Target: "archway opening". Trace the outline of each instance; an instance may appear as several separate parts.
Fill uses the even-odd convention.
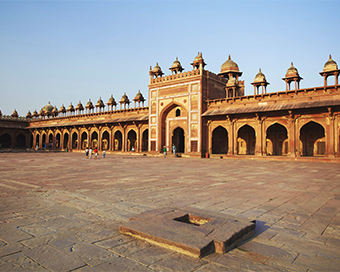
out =
[[[98,133],[95,131],[94,131],[91,136],[91,146],[94,150],[94,148],[98,148]]]
[[[301,149],[300,151],[302,156],[324,156],[326,152],[325,130],[324,129],[321,125],[315,122],[311,121],[302,127],[300,131],[300,138],[302,145]]]
[[[72,149],[77,149],[78,147],[78,134],[75,132],[73,132],[72,137]]]
[[[19,148],[25,148],[26,144],[26,140],[24,135],[23,134],[19,134],[18,136],[17,134],[16,143],[16,147]]]
[[[57,133],[56,138],[56,148],[59,149],[60,149],[60,141],[61,137],[60,133]]]
[[[51,132],[49,135],[49,148],[53,148],[53,135]]]
[[[85,132],[84,131],[81,135],[81,147],[82,149],[86,149],[88,146],[87,133]]]
[[[11,146],[11,138],[9,134],[5,133],[6,134],[2,134],[0,137],[0,147],[3,148],[10,148]]]
[[[33,135],[34,134],[30,133],[30,147],[33,148]]]
[[[216,127],[218,128],[215,128],[212,134],[212,153],[215,154],[227,154],[228,152],[228,133],[226,129],[220,126]]]
[[[144,130],[144,131],[142,135],[142,152],[147,152],[148,150],[148,129]]]
[[[114,150],[117,151],[121,151],[122,149],[122,133],[120,131],[116,131],[114,135]]]
[[[173,131],[172,142],[171,146],[174,145],[175,145],[177,154],[178,153],[185,153],[185,138],[184,131],[182,128],[178,127]]]
[[[239,129],[238,133],[238,137],[237,139],[238,143],[237,148],[238,146],[237,154],[240,155],[254,155],[255,153],[255,144],[256,142],[255,131],[252,127],[248,125],[244,125],[243,127]]]
[[[37,149],[40,145],[40,140],[39,142],[40,138],[40,136],[38,133],[36,136],[36,147]]]
[[[64,135],[63,147],[64,149],[68,148],[69,135],[70,134],[66,133]]]
[[[130,151],[136,151],[137,145],[137,135],[135,131],[134,130],[130,130],[128,133],[127,146],[127,150]]]
[[[46,136],[45,132],[42,136],[42,147],[45,148],[46,148],[47,144],[46,146]]]
[[[266,150],[266,154],[269,155],[276,155],[280,156],[283,155],[287,155],[288,151],[288,141],[285,141],[288,139],[287,134],[287,130],[283,125],[276,123],[272,125],[267,129]]]
[[[110,148],[110,136],[108,132],[106,131],[104,131],[102,135],[102,150],[109,150]]]

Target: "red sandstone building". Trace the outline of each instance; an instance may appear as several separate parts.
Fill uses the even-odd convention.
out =
[[[205,63],[200,52],[191,64],[192,70],[185,72],[177,58],[170,68],[171,74],[165,76],[158,64],[149,70],[149,107],[144,107],[144,97],[139,91],[131,104],[125,93],[119,102],[119,107],[112,95],[108,100],[106,110],[104,102],[100,98],[94,106],[90,100],[84,107],[80,101],[75,108],[71,103],[67,108],[63,105],[58,109],[49,103],[38,112],[28,113],[26,118],[18,117],[16,111],[10,116],[0,116],[0,142],[3,147],[16,147],[43,148],[46,143],[47,148],[78,151],[90,146],[113,152],[134,152],[154,154],[160,153],[165,145],[170,152],[173,144],[182,155],[205,157],[208,153],[211,157],[248,155],[261,156],[282,156],[291,157],[310,156],[331,158],[337,161],[340,157],[340,91],[338,83],[339,70],[331,55],[320,74],[324,79],[324,86],[301,89],[299,84],[302,79],[292,62],[285,75],[286,91],[267,93],[268,83],[264,74],[260,70],[251,83],[254,87],[254,95],[244,96],[245,84],[240,78],[242,74],[237,64],[229,58],[222,66],[219,75],[204,69]],[[335,76],[335,85],[328,85],[327,80],[329,76]]]

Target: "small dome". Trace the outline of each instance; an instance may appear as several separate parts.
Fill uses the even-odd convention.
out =
[[[48,104],[44,106],[41,110],[42,110],[46,113],[48,113],[52,112],[53,108],[53,107],[50,103],[49,101]]]
[[[337,70],[338,68],[337,64],[333,59],[332,61],[331,55],[329,55],[329,59],[325,64],[323,70],[324,72],[329,71]]]
[[[172,68],[182,68],[182,67],[179,61],[178,62],[178,57],[176,57],[176,59],[171,67]]]
[[[145,101],[145,100],[142,94],[141,94],[140,90],[139,90],[134,99],[134,101]]]
[[[38,117],[38,112],[36,110],[34,111],[32,116],[34,117]]]
[[[18,117],[19,116],[17,111],[15,109],[11,115],[13,117]]]
[[[291,66],[292,67],[288,68],[286,75],[286,76],[292,74],[297,74],[298,76],[298,70],[293,66],[293,62],[291,62]]]
[[[235,71],[239,72],[239,68],[237,64],[233,61],[232,62],[231,58],[229,54],[228,60],[221,66],[221,73],[224,72],[231,71]]]
[[[198,54],[195,58],[194,61],[196,61],[203,60],[202,53],[198,52]]]
[[[120,103],[130,103],[130,102],[127,95],[126,94],[125,92],[120,101]]]
[[[72,101],[67,109],[67,111],[74,111],[74,106],[72,105]]]
[[[100,97],[96,104],[96,107],[104,107],[105,106],[102,99],[100,98],[102,97]]]
[[[64,105],[62,105],[59,110],[59,112],[66,112],[66,109]]]
[[[31,112],[29,110],[27,114],[26,113],[26,118],[31,118],[32,116]]]
[[[111,97],[109,99],[107,104],[110,105],[116,105],[116,102],[112,94]]]
[[[41,116],[44,116],[45,114],[45,112],[41,109],[39,112],[40,117]]]
[[[84,109],[82,104],[80,100],[76,107],[77,110],[83,110]]]
[[[266,80],[265,76],[261,71],[261,69],[259,69],[259,73],[255,76],[254,82],[256,83],[257,82],[265,82]]]
[[[52,113],[58,113],[58,110],[56,106],[52,109]]]
[[[157,62],[156,65],[153,70],[154,73],[157,73],[162,72],[162,71],[159,65],[158,64]]]

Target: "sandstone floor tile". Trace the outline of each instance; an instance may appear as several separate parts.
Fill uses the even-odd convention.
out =
[[[114,253],[124,256],[130,256],[135,253],[151,246],[150,244],[144,241],[135,239],[132,241],[127,243],[121,244],[110,249],[109,250]]]
[[[63,248],[62,251],[75,258],[84,262],[89,265],[94,266],[98,265],[104,262],[106,262],[113,258],[117,257],[112,253],[104,249],[100,248],[97,246],[87,243],[81,242],[77,242],[77,243],[68,247]]]
[[[6,257],[0,258],[0,271],[4,271],[8,272],[13,271],[33,271],[38,272],[43,271],[41,272],[48,271],[48,270],[22,253],[17,253]]]
[[[46,268],[53,271],[67,271],[75,269],[81,267],[85,265],[85,263],[74,258],[59,250],[51,246],[47,245],[31,249],[27,249],[22,252],[32,259]]]
[[[131,255],[130,258],[131,258],[147,266],[148,266],[161,260],[169,257],[172,255],[177,254],[174,251],[155,246],[152,246],[137,252]]]
[[[149,266],[150,268],[155,270],[158,271],[162,271],[162,269],[167,269],[170,271],[184,272],[185,271],[194,271],[203,265],[207,263],[207,262],[203,260],[190,257],[180,254],[175,254],[167,258],[157,262]]]
[[[1,257],[13,254],[19,252],[21,252],[25,247],[20,243],[12,243],[8,244],[4,243],[1,243],[0,248],[0,257]]]
[[[116,235],[110,238],[103,240],[99,242],[93,243],[98,246],[106,249],[110,249],[119,245],[130,242],[135,241],[135,239],[129,236],[121,234],[116,234]]]
[[[113,259],[108,262],[102,264],[95,267],[101,271],[120,271],[133,272],[131,271],[140,272],[147,272],[154,271],[132,260],[123,257],[119,257]]]

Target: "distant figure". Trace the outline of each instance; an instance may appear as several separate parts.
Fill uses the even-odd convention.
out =
[[[175,156],[176,152],[176,147],[173,143],[172,148],[172,152]]]
[[[95,159],[97,159],[98,153],[97,146],[94,151],[95,155]]]
[[[92,156],[92,148],[90,148],[89,151],[89,157],[91,160]]]
[[[38,144],[36,144],[36,150],[38,150]]]
[[[163,147],[164,158],[166,158],[167,152],[166,146]]]
[[[133,145],[131,151],[134,152],[135,150]]]
[[[87,157],[88,159],[89,151],[88,146],[85,150],[86,159]]]
[[[103,154],[102,157],[105,158],[106,156],[106,152],[107,151],[103,150]]]

